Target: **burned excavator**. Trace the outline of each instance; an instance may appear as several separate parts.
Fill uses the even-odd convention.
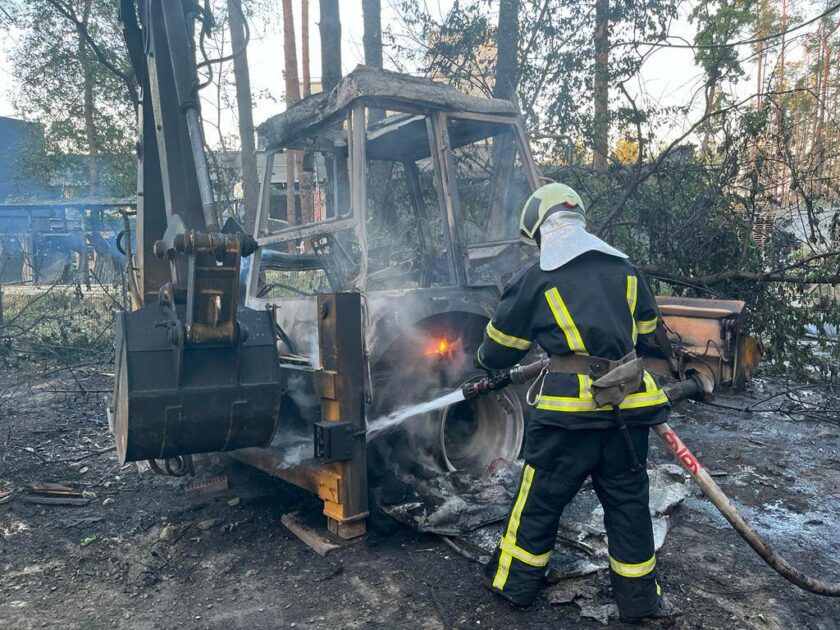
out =
[[[192,470],[192,454],[222,452],[319,495],[330,530],[342,539],[365,534],[369,485],[388,456],[422,459],[427,472],[454,470],[483,471],[495,458],[517,459],[528,409],[516,384],[539,372],[539,356],[529,366],[489,380],[472,372],[472,357],[507,278],[535,253],[517,240],[518,208],[543,179],[531,153],[521,116],[511,102],[464,94],[442,83],[360,66],[328,92],[308,97],[259,127],[265,158],[259,198],[254,234],[245,234],[232,216],[223,221],[217,205],[202,130],[196,43],[213,26],[212,15],[191,0],[120,0],[126,42],[142,94],[138,115],[138,195],[136,227],[128,264],[133,310],[118,315],[115,388],[109,415],[121,462],[148,460],[156,471],[179,476]],[[759,358],[757,344],[747,336],[743,302],[662,297],[658,350],[645,357],[648,368],[667,378],[674,399],[743,386]],[[379,453],[367,437],[368,419],[454,389],[465,392],[463,401],[427,415],[428,432],[398,439],[401,448]],[[699,465],[672,431],[667,438],[681,462],[699,475]],[[824,594],[839,594],[836,584],[815,588],[807,577],[799,585]],[[240,301],[240,273],[248,269],[244,302]],[[757,551],[770,548],[745,535]]]

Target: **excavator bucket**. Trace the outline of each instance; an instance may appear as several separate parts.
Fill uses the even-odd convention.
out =
[[[264,446],[270,441],[278,422],[282,387],[272,322],[269,313],[240,308],[236,316],[242,339],[236,343],[178,344],[167,328],[160,325],[163,313],[158,304],[152,304],[132,312],[122,312],[118,318],[116,342],[117,373],[115,383],[113,427],[120,463],[149,459],[163,459],[197,453],[226,451],[247,447]]]

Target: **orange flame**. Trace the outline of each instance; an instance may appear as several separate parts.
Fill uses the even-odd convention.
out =
[[[439,339],[432,340],[427,347],[425,352],[426,356],[447,357],[453,354],[457,346],[458,342],[449,340],[444,337]]]

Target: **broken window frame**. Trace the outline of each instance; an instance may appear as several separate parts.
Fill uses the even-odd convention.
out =
[[[351,230],[355,232],[362,250],[361,267],[357,283],[362,290],[366,289],[368,264],[366,227],[367,197],[367,145],[371,131],[366,124],[368,110],[386,108],[393,112],[425,117],[437,201],[444,223],[444,238],[451,287],[479,286],[485,283],[469,281],[469,249],[497,243],[511,243],[518,239],[469,244],[466,238],[449,133],[449,122],[454,119],[509,126],[531,189],[536,190],[541,183],[541,175],[531,154],[522,117],[518,115],[488,114],[413,107],[403,102],[397,103],[372,102],[362,99],[353,104],[341,118],[333,118],[329,123],[345,128],[350,207],[346,214],[337,214],[321,221],[285,228],[273,233],[268,232],[269,200],[274,157],[279,151],[300,148],[301,139],[266,153],[266,166],[262,175],[254,236],[261,246],[273,245]],[[254,255],[249,271],[247,293],[248,298],[258,298],[261,248]],[[337,177],[329,183],[334,199],[338,198]],[[328,148],[337,156],[343,151],[340,141]],[[307,137],[315,137],[324,125],[317,125],[308,131]],[[334,169],[340,162],[333,157]]]
[[[541,185],[542,176],[538,169],[531,153],[522,117],[466,112],[447,112],[439,111],[429,115],[430,141],[433,151],[438,151],[442,157],[442,161],[432,159],[436,169],[442,169],[439,175],[436,171],[435,183],[440,185],[438,197],[448,224],[450,242],[454,241],[455,269],[458,287],[479,286],[487,283],[469,281],[469,250],[490,245],[517,242],[519,238],[483,242],[469,244],[464,231],[464,223],[457,183],[452,146],[450,140],[448,124],[450,120],[466,120],[510,126],[513,132],[515,144],[521,158],[532,192]]]

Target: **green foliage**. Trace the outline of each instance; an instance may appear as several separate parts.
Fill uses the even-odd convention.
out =
[[[723,2],[699,3],[690,14],[690,18],[698,28],[694,41],[699,47],[695,55],[695,61],[705,70],[708,85],[713,85],[723,81],[737,79],[744,75],[744,71],[738,56],[739,48],[723,45],[749,32],[748,28],[756,25],[755,0],[724,0]]]
[[[15,87],[13,94],[15,107],[24,118],[42,123],[45,133],[46,155],[33,151],[28,157],[27,170],[48,182],[65,182],[71,194],[87,194],[87,164],[67,154],[89,154],[91,149],[85,122],[85,76],[89,78],[93,93],[94,150],[97,155],[98,194],[119,196],[133,193],[136,178],[133,154],[135,118],[131,98],[125,81],[100,62],[87,44],[80,43],[80,31],[47,0],[13,1],[10,10],[21,35],[11,57]],[[91,0],[88,32],[108,59],[124,72],[130,74],[127,57],[117,17],[118,3],[108,0]],[[83,16],[85,0],[62,0],[62,4],[73,8],[78,16]]]
[[[592,131],[591,95],[594,70],[594,10],[583,10],[578,0],[522,0],[520,12],[519,105],[530,128],[545,134],[589,141]],[[443,77],[457,87],[491,95],[495,62],[495,34],[498,6],[486,0],[471,2],[456,2],[441,20],[436,20],[425,3],[418,0],[400,0],[396,4],[402,18],[405,32],[403,39],[391,33],[390,46],[398,50],[398,57],[414,61],[423,72],[432,76]],[[609,81],[612,86],[635,77],[645,58],[639,51],[639,42],[658,41],[666,35],[669,22],[677,16],[678,0],[647,0],[640,2],[621,0],[610,3],[609,37],[614,46],[609,65]],[[616,105],[610,113],[612,124],[617,127],[646,121],[650,113],[631,107],[619,107],[615,89]]]

